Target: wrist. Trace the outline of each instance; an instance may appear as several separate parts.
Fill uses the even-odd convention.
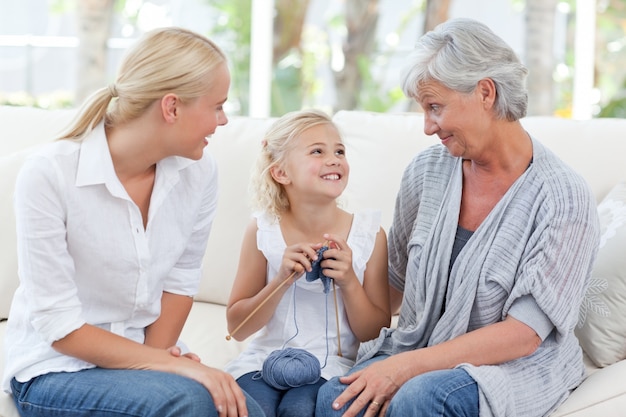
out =
[[[352,292],[359,289],[357,288],[362,288],[362,286],[355,274],[353,273],[347,275],[344,279],[340,280],[334,280],[337,286],[338,286],[347,293],[354,293]]]

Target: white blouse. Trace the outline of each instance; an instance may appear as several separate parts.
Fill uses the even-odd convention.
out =
[[[145,328],[159,317],[162,291],[191,296],[197,292],[201,275],[201,263],[217,205],[217,168],[215,160],[207,152],[199,162],[175,156],[158,162],[146,229],[139,209],[129,196],[115,173],[103,126],[101,123],[84,141],[59,140],[49,144],[26,161],[16,181],[15,204],[20,285],[14,296],[6,333],[6,367],[1,387],[8,392],[10,379],[14,377],[22,382],[47,372],[72,371],[93,367],[92,364],[56,352],[50,345],[87,323],[142,343]]]

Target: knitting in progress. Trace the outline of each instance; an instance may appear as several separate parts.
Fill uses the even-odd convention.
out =
[[[304,349],[288,347],[284,348],[272,352],[265,360],[261,371],[254,378],[262,378],[269,385],[276,389],[284,390],[309,384],[315,384],[321,376],[321,369],[327,364],[321,365],[316,357]],[[329,249],[327,241],[317,252],[317,259],[311,263],[312,270],[306,273],[306,280],[310,282],[320,279],[324,287],[324,293],[328,295],[332,281],[334,289],[334,281],[323,274],[321,264],[324,252]],[[295,271],[266,298],[262,301],[226,339],[230,340],[233,334],[259,310],[275,293],[284,283],[289,281],[295,275]],[[328,303],[326,303],[326,333],[328,329]],[[283,346],[296,337],[298,333],[296,322],[296,332]],[[333,291],[335,298],[335,306],[337,307],[336,291]],[[341,356],[340,340],[339,342],[339,355]],[[294,299],[296,293],[294,289]],[[339,337],[339,328],[337,330]]]
[[[322,271],[321,264],[322,256],[325,251],[330,248],[324,244],[317,252],[317,260],[313,262],[311,266],[312,270],[306,273],[306,281],[311,282],[320,279],[323,284],[324,288],[324,293],[328,294],[330,290],[330,284],[332,279],[324,275]]]

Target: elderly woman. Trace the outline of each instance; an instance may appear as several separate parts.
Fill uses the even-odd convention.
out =
[[[346,377],[330,379],[318,394],[317,416],[548,416],[569,394],[581,381],[584,374],[581,349],[573,332],[580,304],[597,250],[599,235],[599,224],[593,196],[582,178],[524,130],[519,120],[526,114],[527,96],[523,83],[527,72],[510,47],[483,24],[469,19],[454,19],[439,26],[419,39],[404,81],[404,91],[424,108],[425,133],[438,135],[441,143],[416,156],[404,172],[389,238],[389,274],[393,311],[401,305],[397,329],[383,329],[378,338],[361,346],[357,365]]]

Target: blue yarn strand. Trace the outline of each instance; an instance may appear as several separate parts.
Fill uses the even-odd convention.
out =
[[[328,295],[330,288],[330,279],[323,274],[320,264],[322,259],[322,254],[329,248],[325,246],[317,251],[318,258],[312,265],[313,270],[306,274],[307,281],[321,280],[324,287],[325,299],[325,322],[326,354],[323,366],[313,354],[303,349],[288,347],[284,347],[299,334],[296,311],[296,291],[297,285],[294,284],[293,297],[293,303],[294,323],[296,330],[295,334],[286,341],[281,349],[273,351],[265,360],[260,375],[266,383],[276,389],[284,390],[309,384],[315,384],[321,376],[321,371],[327,364],[329,353],[328,330],[329,325],[328,312]],[[258,372],[253,378],[258,378]]]

